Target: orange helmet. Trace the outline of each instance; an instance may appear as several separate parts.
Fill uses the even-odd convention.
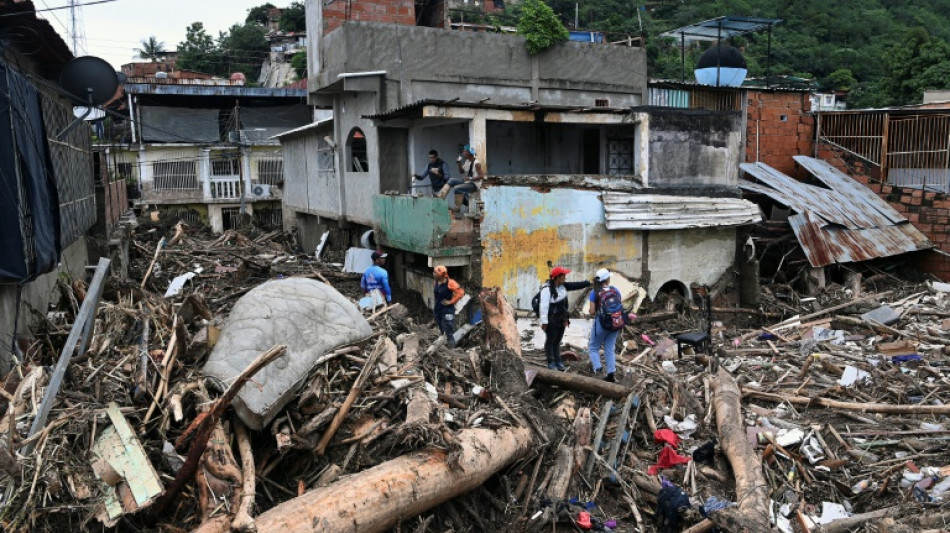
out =
[[[439,276],[447,276],[447,268],[442,265],[438,265],[434,267],[434,274],[438,275]]]

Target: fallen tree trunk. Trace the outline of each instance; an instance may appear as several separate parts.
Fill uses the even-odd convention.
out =
[[[463,430],[458,434],[459,450],[451,456],[440,450],[411,454],[391,460],[326,487],[315,490],[279,505],[256,518],[259,531],[278,531],[282,533],[323,532],[379,532],[479,486],[500,469],[523,456],[529,451],[532,440],[530,428],[507,427],[498,430],[478,429]]]
[[[612,383],[599,379],[566,372],[557,371],[534,365],[526,364],[524,369],[537,372],[535,381],[572,390],[600,395],[614,399],[623,399],[632,391],[619,383]]]
[[[711,513],[708,517],[718,525],[730,531],[740,531],[755,533],[769,531],[769,487],[763,475],[761,462],[748,442],[742,416],[740,401],[741,396],[739,388],[732,376],[724,369],[720,368],[716,379],[713,399],[719,436],[722,449],[733,469],[736,480],[736,499],[738,506]]]
[[[810,407],[823,407],[868,413],[901,414],[914,414],[945,415],[950,414],[950,405],[932,405],[910,404],[896,405],[892,404],[847,402],[832,400],[824,398],[815,398],[767,393],[745,388],[741,392],[747,397],[772,401],[778,403],[788,403]]]
[[[500,289],[496,287],[481,290],[480,300],[484,316],[486,339],[489,351],[507,349],[520,358],[522,355],[520,335],[517,329],[513,307],[509,305]]]

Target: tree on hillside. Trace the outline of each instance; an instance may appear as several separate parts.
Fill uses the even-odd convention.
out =
[[[923,28],[914,28],[904,41],[894,45],[884,59],[886,73],[881,82],[881,88],[887,104],[894,105],[920,103],[925,89],[941,89],[950,87],[950,44],[939,38],[933,37]]]
[[[139,58],[149,60],[153,63],[157,62],[164,52],[164,43],[160,41],[159,42],[155,36],[150,36],[148,39],[140,41],[141,47],[134,50]]]
[[[250,79],[256,79],[260,72],[262,64],[269,52],[269,45],[265,38],[266,32],[265,28],[254,23],[232,26],[227,34],[223,34],[219,43],[221,54],[224,58],[228,73],[242,72]]]
[[[186,30],[186,38],[178,47],[178,59],[176,64],[178,68],[213,74],[226,74],[222,55],[214,40],[206,31],[202,22],[193,22]]]
[[[552,9],[540,0],[525,0],[521,6],[521,15],[518,22],[517,29],[518,34],[525,37],[529,54],[534,55],[554,45],[568,40],[569,36],[568,32]]]
[[[283,10],[278,24],[279,30],[287,32],[306,31],[305,8],[303,3],[296,1]]]
[[[293,55],[291,60],[291,64],[296,74],[298,80],[307,78],[307,54],[305,50],[302,50]]]
[[[265,4],[248,9],[248,14],[245,20],[245,24],[259,24],[263,26],[266,26],[268,22],[268,10],[275,8],[274,4],[266,3]]]

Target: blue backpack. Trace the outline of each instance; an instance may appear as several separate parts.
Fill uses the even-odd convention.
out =
[[[626,324],[626,318],[622,303],[621,295],[618,290],[612,287],[606,287],[599,292],[598,297],[599,308],[598,311],[598,318],[602,327],[606,330],[611,331],[621,330]]]

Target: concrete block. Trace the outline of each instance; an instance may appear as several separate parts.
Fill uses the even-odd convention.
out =
[[[249,428],[262,430],[294,396],[307,379],[316,360],[333,349],[369,337],[373,331],[355,305],[329,285],[305,278],[291,278],[266,282],[252,290],[237,301],[203,370],[206,375],[228,383],[263,352],[277,344],[287,344],[287,353],[258,373],[251,384],[245,386],[233,402],[236,412]]]
[[[900,314],[892,308],[888,306],[883,306],[868,312],[861,315],[862,320],[871,321],[886,325],[892,324],[896,322],[900,319]]]

